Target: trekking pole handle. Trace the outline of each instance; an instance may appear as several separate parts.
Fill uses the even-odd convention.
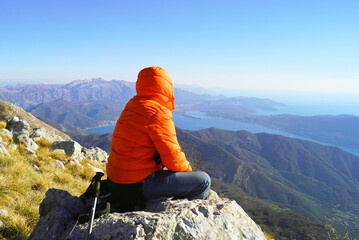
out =
[[[94,197],[97,198],[99,197],[100,193],[100,181],[96,181]]]
[[[100,193],[100,182],[103,175],[104,177],[104,173],[100,172],[97,172],[94,178],[95,180],[94,193],[94,197],[97,197],[95,198],[99,197]]]

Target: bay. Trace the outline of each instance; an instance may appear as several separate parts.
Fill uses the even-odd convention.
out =
[[[339,147],[346,151],[359,156],[359,151],[354,149],[346,148],[341,146],[328,144],[318,141],[312,139],[306,138],[285,132],[271,129],[257,125],[239,122],[238,121],[220,118],[208,117],[204,113],[200,112],[191,112],[193,113],[179,114],[173,113],[173,119],[176,126],[182,129],[195,131],[199,130],[213,127],[225,130],[237,131],[241,130],[245,130],[254,133],[264,133],[275,134],[293,138],[315,142],[323,145],[330,146],[334,146]],[[87,131],[94,133],[102,134],[107,133],[111,133],[114,131],[115,125],[105,126],[97,128],[87,129]]]

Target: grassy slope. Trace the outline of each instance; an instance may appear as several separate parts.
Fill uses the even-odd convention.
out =
[[[25,119],[32,128],[38,128],[42,127],[46,129],[49,132],[53,132],[57,135],[60,136],[64,139],[70,139],[70,137],[54,128],[44,123],[29,113],[28,113],[19,107],[16,106],[8,102],[0,100],[0,121],[5,121],[11,117],[16,116],[20,118],[18,119]]]
[[[91,179],[94,174],[92,170],[87,166],[88,161],[93,166],[104,169],[99,163],[86,159],[81,162],[82,168],[75,165],[66,165],[66,168],[62,170],[56,169],[52,165],[55,159],[60,160],[65,164],[70,160],[68,156],[52,152],[49,152],[50,142],[41,140],[37,143],[41,146],[36,152],[37,158],[26,154],[23,146],[19,146],[18,150],[15,151],[8,148],[11,158],[0,154],[0,209],[4,209],[8,211],[8,216],[0,218],[7,227],[0,230],[0,239],[9,239],[16,236],[20,236],[26,240],[39,219],[38,208],[40,203],[45,196],[46,191],[50,188],[56,188],[63,189],[74,195],[78,196],[84,192],[88,186]],[[3,141],[9,141],[11,140],[0,134]]]

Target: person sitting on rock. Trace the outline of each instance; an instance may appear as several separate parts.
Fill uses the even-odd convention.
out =
[[[112,204],[120,211],[131,211],[135,205],[143,206],[146,200],[163,197],[168,198],[206,199],[209,193],[211,180],[207,173],[200,171],[193,171],[178,142],[171,111],[175,109],[173,89],[172,82],[167,72],[162,67],[148,67],[139,72],[136,84],[137,95],[130,100],[122,112],[115,127],[111,144],[111,151],[106,168],[110,191],[112,195]]]

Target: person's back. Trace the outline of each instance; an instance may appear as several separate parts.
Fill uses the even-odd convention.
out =
[[[202,172],[194,172],[183,175],[177,173],[191,172],[192,169],[178,143],[177,139],[171,111],[175,108],[172,83],[170,78],[165,70],[159,67],[144,68],[139,74],[136,86],[137,95],[129,101],[117,122],[113,135],[111,146],[111,151],[108,163],[106,167],[108,177],[115,186],[140,183],[141,193],[144,199],[159,197],[178,197],[197,198],[198,192],[198,188],[194,194],[195,182],[200,180],[203,195],[198,198],[206,198],[208,194],[210,182],[208,175]],[[148,189],[154,186],[150,184],[155,182],[153,176],[160,176],[167,178],[166,182],[170,178],[175,181],[170,185],[159,186],[156,182],[157,189]],[[186,187],[182,188],[177,182],[180,175],[182,182],[190,176],[194,177],[191,183],[185,183]],[[168,188],[176,188],[174,192],[168,191]],[[164,166],[170,171],[165,171],[161,170]],[[185,195],[181,194],[185,191]]]

